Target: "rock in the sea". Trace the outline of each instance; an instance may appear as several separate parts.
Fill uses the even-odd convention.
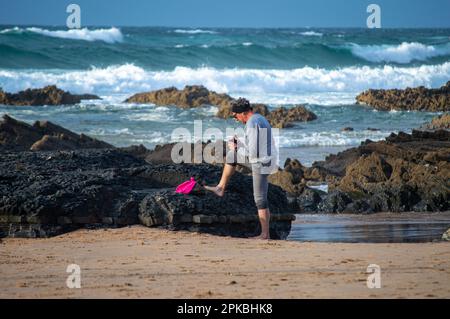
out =
[[[158,105],[172,105],[183,108],[189,108],[200,107],[208,105],[217,106],[218,110],[216,116],[220,118],[226,119],[232,116],[231,107],[231,103],[235,100],[227,94],[220,94],[209,90],[203,86],[198,85],[187,86],[182,90],[172,87],[162,89],[149,92],[135,94],[131,97],[125,100],[126,103],[150,103]],[[292,127],[292,123],[298,121],[310,121],[317,118],[315,114],[301,105],[288,109],[282,107],[270,112],[269,108],[264,104],[251,103],[253,111],[267,117],[272,126],[278,128]]]
[[[205,191],[199,186],[189,195],[176,194],[175,189],[177,185],[193,176],[200,184],[218,182],[222,168],[206,164],[167,164],[153,165],[116,149],[91,149],[70,151],[0,152],[0,236],[21,237],[41,237],[55,235],[89,225],[96,225],[112,227],[141,223],[147,226],[159,226],[175,230],[180,229],[207,232],[215,234],[245,237],[257,234],[260,228],[257,216],[257,210],[253,201],[251,177],[237,174],[231,180],[226,195],[222,198]],[[285,194],[278,186],[269,185],[269,199],[272,216],[271,231],[272,238],[286,238],[289,233],[292,221],[295,217],[290,213]]]
[[[127,103],[150,103],[158,105],[174,105],[183,108],[188,108],[199,107],[207,105],[212,105],[220,107],[228,107],[230,103],[233,99],[226,94],[219,94],[213,91],[210,91],[203,86],[199,85],[194,85],[192,86],[185,86],[184,90],[179,90],[175,87],[171,87],[159,90],[143,93],[136,94],[124,101]]]
[[[282,107],[278,108],[268,114],[267,118],[270,123],[272,127],[279,128],[286,128],[292,126],[294,122],[304,122],[311,121],[317,119],[317,116],[312,112],[308,110],[304,105],[298,105],[292,108],[288,109]]]
[[[445,85],[438,89],[428,89],[422,86],[417,88],[408,88],[404,90],[393,89],[389,90],[375,90],[371,89],[362,93],[356,97],[357,104],[365,104],[380,110],[386,111],[395,110],[412,110],[438,112],[443,111],[450,111],[450,81]]]
[[[350,127],[343,127],[341,131],[345,132],[349,132],[354,131],[354,128]]]
[[[431,123],[426,124],[421,127],[421,129],[430,130],[436,130],[443,129],[450,130],[450,113],[445,113],[441,115],[432,119]]]
[[[107,143],[95,139],[82,134],[79,135],[64,128],[47,121],[37,121],[32,125],[19,121],[4,114],[3,119],[0,123],[0,150],[22,151],[29,150],[37,151],[60,150],[70,150],[92,148],[112,148],[113,146]]]
[[[61,105],[78,104],[81,100],[100,99],[98,96],[89,94],[75,95],[60,89],[53,85],[38,89],[29,89],[16,93],[16,94],[4,92],[0,89],[0,104],[8,105],[25,106]]]

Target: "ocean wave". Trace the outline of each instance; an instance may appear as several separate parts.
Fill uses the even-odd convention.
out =
[[[131,94],[174,86],[181,89],[186,85],[201,84],[211,90],[236,96],[240,95],[245,96],[249,95],[263,97],[270,94],[276,96],[306,94],[310,96],[328,94],[332,92],[346,94],[353,96],[369,88],[378,89],[416,87],[414,86],[441,87],[450,77],[450,62],[437,65],[424,65],[416,67],[398,67],[394,66],[374,67],[351,67],[327,70],[329,69],[307,67],[289,70],[233,69],[220,69],[205,67],[198,68],[178,67],[170,71],[149,71],[132,64],[127,64],[80,71],[23,70],[0,70],[0,85],[5,91],[15,92],[28,88],[35,88],[53,84],[72,93],[93,93],[98,95]]]
[[[449,44],[442,46],[425,45],[421,43],[415,42],[407,43],[409,42],[403,42],[402,44],[394,46],[392,45],[370,45],[364,46],[356,44],[351,44],[351,50],[353,54],[368,61],[380,63],[381,62],[393,62],[403,64],[411,63],[413,61],[425,61],[430,58],[448,55],[450,54],[450,46]]]
[[[120,29],[114,27],[107,29],[102,29],[90,30],[87,28],[80,29],[58,30],[50,30],[44,29],[37,27],[30,27],[23,29],[18,27],[14,27],[14,28],[2,30],[0,33],[4,34],[11,33],[20,33],[27,32],[36,33],[45,36],[67,39],[91,41],[103,41],[108,43],[123,42],[123,36]]]
[[[195,29],[177,29],[173,31],[174,33],[187,34],[218,34],[216,33],[218,32],[209,30]]]
[[[307,32],[302,32],[299,34],[306,36],[313,36],[322,37],[323,35],[323,33],[312,31],[305,31]]]
[[[279,143],[280,147],[290,147],[313,146],[353,146],[360,145],[361,141],[368,139],[375,141],[382,140],[392,132],[384,132],[380,131],[376,132],[367,131],[351,132],[328,132],[330,131],[316,132],[300,133],[296,131],[283,130],[279,137]]]

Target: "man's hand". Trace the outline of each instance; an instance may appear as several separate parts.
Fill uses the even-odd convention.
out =
[[[233,138],[228,141],[228,148],[231,150],[236,150],[237,148],[237,139],[235,135]]]
[[[229,141],[228,144],[228,148],[231,150],[235,150],[237,147],[237,143],[236,145],[233,141]]]

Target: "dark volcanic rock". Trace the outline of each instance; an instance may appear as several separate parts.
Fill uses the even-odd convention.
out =
[[[412,88],[408,88],[404,90],[393,89],[389,90],[368,90],[360,94],[356,98],[358,104],[366,104],[379,110],[387,111],[392,110],[409,110],[430,111],[434,112],[450,110],[450,81],[445,85],[438,89],[428,89],[424,87]]]
[[[50,150],[70,150],[92,148],[112,148],[113,146],[105,142],[94,139],[83,134],[79,135],[64,128],[47,121],[37,121],[32,125],[18,121],[4,114],[3,120],[0,124],[0,150],[9,150],[20,151],[31,150],[35,151]]]
[[[80,103],[81,100],[92,99],[100,99],[98,96],[89,94],[75,95],[60,89],[53,85],[54,86],[49,86],[39,89],[28,89],[24,91],[21,91],[15,94],[4,92],[0,90],[0,104],[22,106],[31,106],[54,105],[63,105]]]
[[[392,133],[385,141],[364,143],[357,148],[353,148],[329,157],[323,162],[317,162],[312,165],[320,171],[326,172],[331,192],[319,206],[319,212],[338,212],[361,213],[384,211],[402,212],[407,211],[444,211],[450,209],[450,132],[443,130],[432,132],[413,130],[412,134],[401,133],[397,134]]]
[[[231,180],[228,191],[224,197],[220,198],[198,186],[191,195],[175,194],[174,190],[177,185],[193,176],[201,183],[217,182],[221,173],[221,167],[204,164],[169,164],[151,165],[133,156],[115,149],[94,149],[90,150],[36,152],[0,152],[0,236],[36,237],[51,236],[89,225],[120,226],[141,223],[148,226],[160,226],[172,229],[183,229],[235,236],[245,236],[257,234],[259,225],[256,208],[253,201],[251,177],[237,174]],[[271,233],[274,238],[286,238],[290,230],[291,221],[294,217],[289,210],[285,194],[279,187],[271,185],[269,189],[270,208],[272,213]]]
[[[431,123],[426,124],[421,127],[421,129],[430,130],[438,130],[443,129],[450,130],[450,113],[445,113],[441,115],[432,119]]]

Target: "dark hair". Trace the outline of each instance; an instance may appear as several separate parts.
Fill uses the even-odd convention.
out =
[[[252,110],[252,108],[249,101],[247,99],[243,98],[238,98],[240,99],[235,100],[231,103],[232,111],[232,112],[237,113],[241,113]]]

